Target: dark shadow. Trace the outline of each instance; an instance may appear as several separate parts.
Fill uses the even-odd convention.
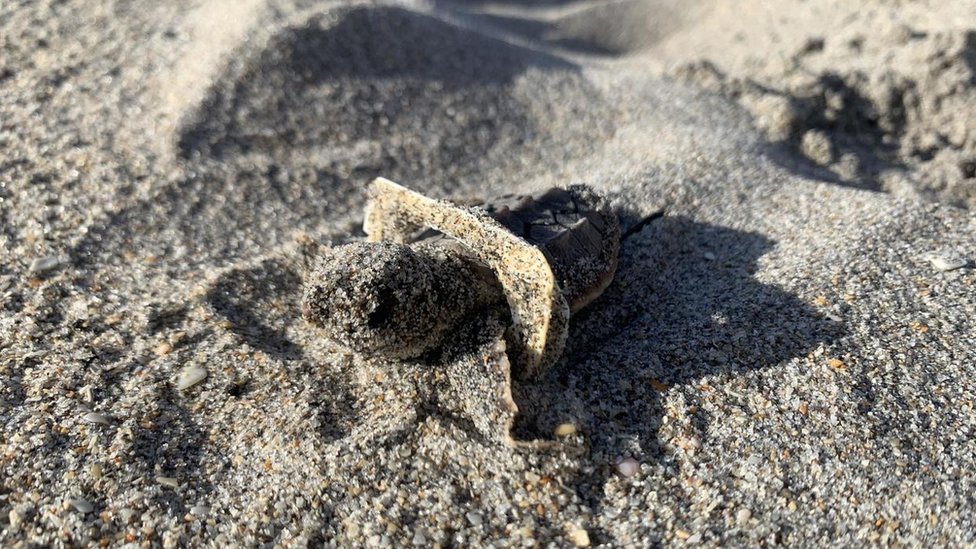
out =
[[[256,349],[284,360],[293,360],[302,357],[302,348],[290,340],[285,332],[286,327],[297,319],[301,295],[301,277],[283,260],[268,260],[253,268],[232,270],[220,277],[207,294],[206,298],[216,312],[229,321],[231,330]],[[288,298],[293,298],[295,302],[289,303]]]
[[[818,74],[815,80],[787,92],[751,80],[730,77],[709,61],[703,60],[682,66],[671,75],[704,91],[738,101],[748,98],[777,98],[784,108],[757,107],[752,115],[777,128],[775,137],[766,142],[764,149],[767,157],[780,166],[803,177],[865,190],[882,191],[882,184],[878,177],[885,171],[906,169],[905,161],[900,158],[900,142],[906,131],[908,111],[914,109],[918,96],[911,81],[893,78],[880,82],[872,82],[868,75],[858,72],[845,75],[829,72]],[[937,144],[928,149],[916,149],[911,154],[921,161],[932,159],[941,145]],[[823,46],[814,39],[790,61],[799,68],[807,51]],[[861,90],[870,88],[885,91],[868,98]],[[804,137],[812,138],[805,148]]]
[[[663,216],[653,219],[623,242],[616,279],[599,299],[573,318],[568,345],[560,362],[538,383],[516,383],[513,390],[520,410],[514,435],[521,440],[550,439],[556,425],[571,420],[587,434],[594,462],[610,463],[615,456],[634,452],[639,460],[656,461],[664,456],[657,435],[663,413],[661,393],[671,387],[698,383],[705,376],[730,375],[779,365],[839,336],[843,327],[821,316],[809,305],[776,286],[764,284],[754,278],[758,260],[776,244],[762,235],[701,223],[682,217]],[[611,473],[608,467],[602,475],[582,475],[573,482],[582,499],[595,507],[603,498],[603,484]],[[712,422],[721,420],[697,411],[691,423],[704,434]],[[624,230],[639,221],[624,213]]]
[[[970,83],[976,87],[976,30],[969,30],[965,32],[964,43],[961,54],[963,60],[969,69],[971,75]]]
[[[4,147],[4,158],[0,158],[0,174],[12,181],[22,181],[28,178],[28,174],[33,165],[30,161],[24,158],[14,158],[10,147]],[[18,226],[11,219],[11,214],[14,210],[11,190],[4,184],[0,189],[0,202],[8,205],[0,209],[0,234],[4,235],[10,243],[17,241]]]
[[[318,419],[317,431],[325,444],[347,436],[356,422],[361,420],[356,397],[351,391],[354,384],[341,368],[317,363],[315,349],[307,352],[303,345],[292,340],[286,332],[293,323],[304,322],[300,316],[300,304],[302,296],[302,278],[287,259],[267,259],[256,266],[231,270],[215,281],[205,297],[216,312],[230,323],[229,329],[240,337],[250,346],[284,362],[283,366],[289,369],[294,377],[316,379],[316,383],[311,385],[309,399]],[[268,384],[259,378],[263,375],[243,366],[234,372],[224,391],[228,399],[249,399],[255,390],[259,391]]]
[[[325,372],[320,367],[316,371],[316,377],[322,381],[316,385],[316,393],[310,398],[310,402],[314,407],[318,421],[317,429],[320,439],[324,443],[330,443],[348,436],[357,423],[363,420],[360,414],[356,397],[351,391],[352,381],[344,377],[341,373],[333,372]]]
[[[11,292],[7,295],[2,304],[0,304],[0,311],[14,315],[20,313],[26,305],[27,299],[24,293],[17,291],[11,290]]]
[[[857,73],[846,77],[835,73],[823,73],[815,82],[792,95],[785,95],[792,105],[793,117],[788,138],[784,142],[774,144],[769,148],[770,158],[789,170],[804,176],[869,190],[881,190],[878,174],[889,169],[905,167],[898,157],[898,141],[905,130],[907,112],[912,90],[910,83],[890,83],[886,94],[877,104],[857,90],[859,85],[867,83],[867,76]],[[850,166],[841,169],[847,172],[843,176],[823,165],[819,165],[806,157],[803,151],[803,137],[809,130],[818,130],[828,140],[833,164],[839,162],[844,155],[854,159]],[[936,149],[918,152],[923,161],[935,154]]]
[[[176,477],[181,487],[176,489],[160,485],[155,495],[157,502],[166,508],[171,516],[180,520],[186,515],[194,502],[204,500],[213,490],[213,484],[205,481],[207,477],[201,467],[203,452],[207,445],[207,436],[193,418],[193,414],[186,408],[186,403],[164,382],[160,382],[154,399],[148,401],[132,430],[133,437],[130,449],[129,463],[143,471],[147,484],[157,484],[156,476]]]
[[[10,368],[0,380],[0,408],[3,412],[5,418],[13,416],[13,410],[21,408],[27,400],[27,392],[23,384],[24,374],[34,368],[41,367],[43,363],[43,354],[29,354],[14,362],[14,367]]]
[[[173,303],[165,304],[153,303],[148,306],[146,328],[150,334],[156,334],[163,330],[172,329],[182,324],[185,320],[190,308],[188,303]]]
[[[4,417],[9,417],[10,410],[22,406],[26,398],[26,392],[23,386],[22,379],[22,374],[19,372],[9,372],[0,383],[0,411]]]

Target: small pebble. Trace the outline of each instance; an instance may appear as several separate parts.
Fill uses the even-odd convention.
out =
[[[135,511],[129,508],[123,508],[119,510],[119,516],[122,520],[123,524],[128,524],[134,515]]]
[[[104,425],[110,425],[111,423],[108,417],[102,414],[94,412],[90,412],[84,415],[85,421],[92,423]]]
[[[423,529],[418,529],[412,539],[412,544],[416,546],[425,546],[428,544],[427,539],[425,533]]]
[[[968,265],[969,261],[957,254],[951,253],[931,253],[926,256],[926,258],[936,270],[944,272],[961,268]]]
[[[810,130],[805,132],[801,139],[801,149],[804,155],[817,164],[825,167],[834,161],[835,154],[830,137],[826,132],[819,130]]]
[[[204,380],[208,374],[207,370],[197,366],[190,366],[183,369],[178,376],[177,387],[180,390],[184,390],[189,388]]]
[[[467,512],[466,517],[469,523],[473,526],[480,526],[483,522],[483,516],[479,513],[471,511],[473,512]]]
[[[640,470],[640,463],[632,457],[628,457],[626,458],[618,459],[615,465],[617,473],[626,478],[633,476]]]
[[[103,469],[102,465],[98,463],[95,463],[90,466],[89,470],[91,477],[97,480],[101,478],[103,474]]]
[[[29,266],[29,273],[39,274],[54,269],[62,264],[61,258],[52,255],[34,259]]]
[[[573,523],[569,522],[565,526],[566,535],[568,540],[576,547],[588,547],[591,542],[587,531],[584,529]]]
[[[557,426],[554,431],[554,435],[557,437],[569,437],[575,435],[577,432],[577,428],[575,424],[566,422],[568,423],[563,423]]]
[[[842,360],[834,358],[828,359],[828,366],[833,369],[838,371],[842,371],[846,370],[846,364]]]
[[[179,483],[177,479],[173,477],[157,476],[155,479],[157,483],[174,489],[179,488]]]
[[[736,514],[736,518],[737,522],[742,523],[746,523],[751,519],[752,515],[751,510],[747,508],[740,508]]]
[[[154,354],[158,356],[164,356],[168,354],[172,351],[172,345],[168,342],[160,342],[153,350]]]
[[[71,498],[68,503],[77,511],[83,514],[87,514],[93,510],[93,505],[85,499],[81,498]]]
[[[714,253],[710,252],[704,252],[703,257],[707,260],[712,261],[716,259],[716,255]]]
[[[198,517],[203,517],[210,513],[210,508],[206,506],[202,505],[196,505],[190,509],[191,514]]]
[[[17,530],[22,522],[21,517],[17,511],[13,509],[11,509],[8,515],[9,525],[12,530]]]

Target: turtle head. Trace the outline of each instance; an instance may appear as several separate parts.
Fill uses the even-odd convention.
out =
[[[302,305],[302,314],[306,320],[324,330],[332,340],[366,354],[403,358],[417,357],[436,345],[440,334],[435,279],[426,257],[404,245],[391,242],[360,242],[328,249],[307,278]]]

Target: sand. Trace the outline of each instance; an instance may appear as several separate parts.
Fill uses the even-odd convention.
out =
[[[976,331],[976,178],[974,3],[789,1],[743,5],[701,0],[681,9],[656,1],[572,2],[340,2],[213,2],[3,3],[0,18],[0,545],[533,546],[974,544]],[[409,361],[368,359],[334,345],[301,318],[306,236],[327,244],[361,240],[363,188],[380,175],[436,197],[472,199],[578,181],[609,196],[626,231],[617,276],[601,298],[573,318],[564,357],[540,380],[510,385],[518,415],[506,404],[508,360],[500,342],[506,319],[489,313],[461,325],[436,355]]]

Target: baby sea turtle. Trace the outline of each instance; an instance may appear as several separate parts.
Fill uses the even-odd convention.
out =
[[[369,186],[364,228],[369,240],[328,249],[308,278],[302,302],[303,318],[324,329],[333,340],[363,353],[401,358],[417,357],[438,346],[446,334],[473,311],[506,301],[512,317],[509,339],[520,376],[535,377],[559,357],[566,341],[569,317],[600,295],[610,282],[616,270],[621,228],[606,200],[584,185],[548,189],[532,196],[506,196],[477,208],[429,198],[383,178],[377,178]]]

